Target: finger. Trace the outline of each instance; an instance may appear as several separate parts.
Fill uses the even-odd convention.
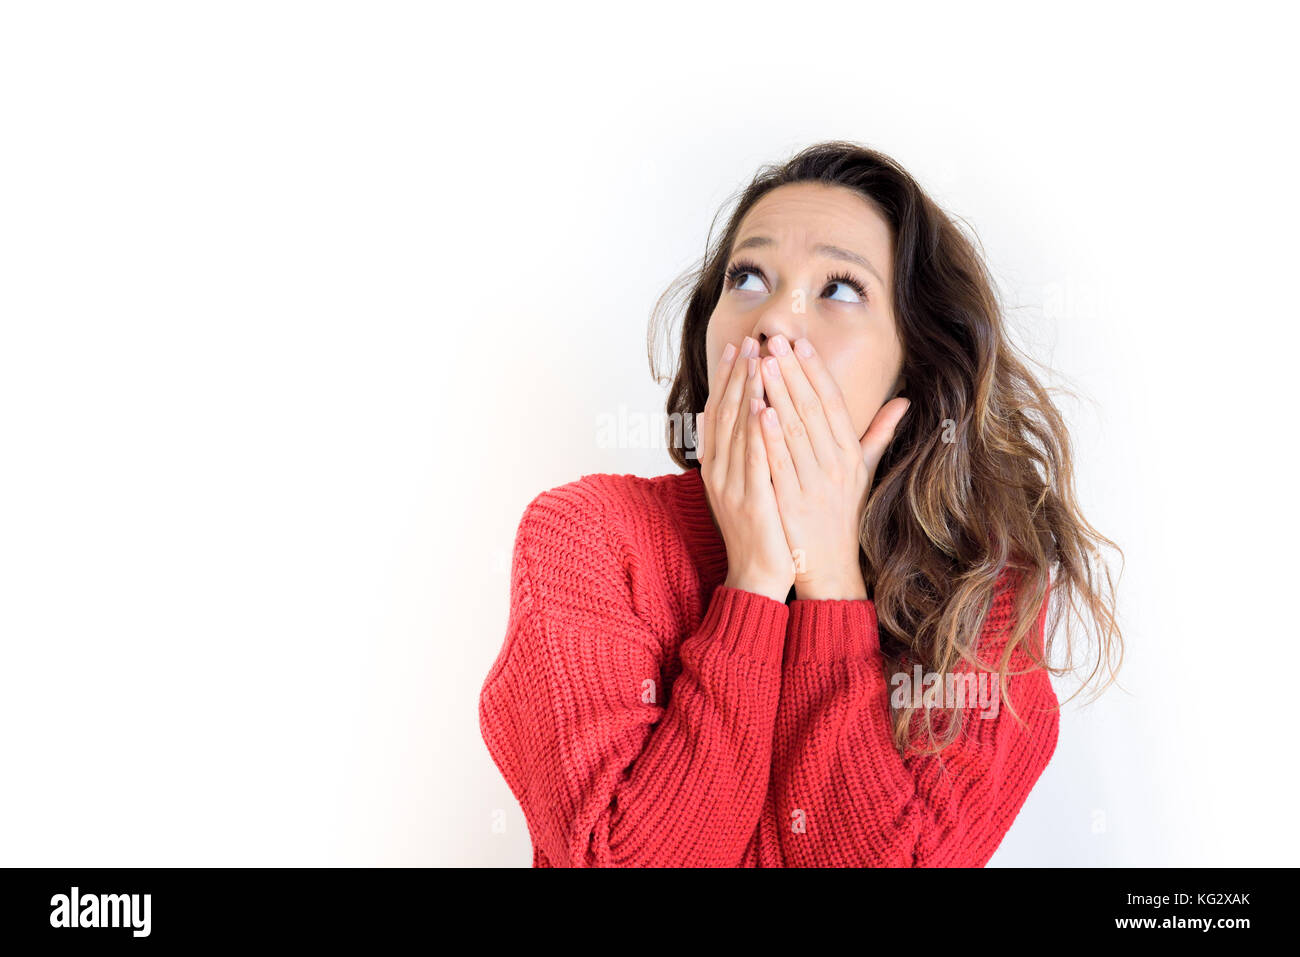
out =
[[[802,490],[797,477],[795,466],[782,431],[776,410],[769,406],[759,415],[762,438],[767,455],[769,473],[778,505],[783,505],[794,502]]]
[[[728,410],[727,419],[730,425],[724,440],[733,445],[738,433],[743,435],[746,408],[744,401],[748,386],[751,364],[748,359],[757,351],[757,343],[748,335],[743,342],[720,407]]]
[[[873,474],[886,449],[893,437],[899,423],[910,406],[910,399],[898,397],[886,403],[877,413],[867,431],[860,441],[861,454],[869,469]]]
[[[709,459],[714,443],[706,440],[706,433],[710,430],[717,406],[717,397],[722,390],[722,384],[727,383],[738,349],[733,343],[726,343],[714,371],[715,375],[704,408],[697,418],[696,450],[698,459],[703,466]]]
[[[709,443],[713,446],[712,459],[713,477],[720,483],[724,482],[730,470],[729,455],[737,419],[739,415],[739,402],[747,375],[748,363],[738,354],[733,360],[726,382],[711,418]],[[747,337],[739,352],[745,353],[751,340]]]
[[[749,355],[745,361],[748,372],[744,385],[744,405],[735,428],[729,453],[729,481],[737,491],[743,493],[747,487],[746,468],[746,450],[751,416],[749,402],[749,398],[761,398],[762,394],[761,378],[757,370],[759,360],[753,355]]]
[[[747,421],[747,437],[745,454],[746,466],[746,497],[775,502],[765,443],[761,433],[760,416],[766,407],[761,398],[751,396],[748,400],[750,404],[750,414]]]
[[[797,414],[807,434],[809,444],[819,464],[825,469],[842,462],[845,450],[838,445],[832,433],[829,419],[821,398],[808,379],[785,337],[777,334],[771,341],[771,348],[789,397],[790,408]],[[788,409],[773,402],[785,423]],[[803,468],[797,449],[792,446],[797,468]]]
[[[859,438],[842,391],[809,340],[801,337],[795,344],[794,353],[804,374],[820,399],[834,439],[842,450],[849,451],[858,445]]]
[[[820,465],[808,433],[790,395],[776,358],[770,355],[763,360],[764,377],[769,403],[775,411],[801,488],[807,485]]]

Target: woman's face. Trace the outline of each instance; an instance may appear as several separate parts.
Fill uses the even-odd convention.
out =
[[[888,224],[861,195],[845,187],[812,183],[782,185],[763,196],[743,218],[728,260],[729,277],[707,326],[706,342],[711,394],[719,387],[716,367],[727,342],[739,346],[747,335],[757,340],[761,357],[771,354],[770,339],[782,334],[792,346],[801,337],[808,338],[841,390],[860,438],[882,405],[897,393],[903,353],[892,309],[892,240]]]

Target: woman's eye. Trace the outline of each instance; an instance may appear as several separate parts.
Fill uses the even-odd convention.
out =
[[[848,299],[837,295],[830,297],[842,302],[866,304],[867,298],[866,288],[855,278],[849,274],[841,272],[827,277],[828,288],[837,287],[850,293]]]
[[[766,288],[764,276],[760,268],[752,262],[741,261],[731,264],[726,273],[727,287],[734,291],[757,292],[765,292]],[[830,297],[839,302],[865,304],[867,300],[866,288],[855,278],[844,271],[826,276],[826,290],[836,290]]]
[[[861,297],[853,287],[844,281],[834,281],[826,288],[837,287],[841,292],[849,294],[845,299],[838,296],[829,297],[846,302],[858,302],[862,301]]]

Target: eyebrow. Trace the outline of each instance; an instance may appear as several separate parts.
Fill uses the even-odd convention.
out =
[[[819,244],[813,247],[813,251],[831,258],[850,262],[858,265],[868,270],[882,286],[886,285],[879,272],[866,259],[851,251],[840,247],[828,244]],[[751,236],[734,247],[733,253],[748,248],[775,246],[776,242],[772,238],[764,236]]]

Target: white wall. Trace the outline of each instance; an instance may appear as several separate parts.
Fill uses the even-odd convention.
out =
[[[1119,597],[1128,646],[1120,683],[1089,709],[1066,708],[1058,752],[992,864],[1276,865],[1297,863],[1288,667],[1294,652],[1295,537],[1296,159],[1285,33],[1252,3],[1219,14],[1091,3],[1067,11],[1038,5],[660,4],[648,9],[474,6],[449,15],[425,4],[223,4],[210,9],[154,4],[4,7],[0,32],[0,762],[11,785],[0,790],[0,863],[11,865],[529,864],[524,819],[478,737],[476,696],[505,635],[508,557],[522,508],[537,492],[597,470],[655,475],[674,469],[664,450],[598,448],[599,414],[663,408],[644,355],[646,319],[659,292],[701,252],[715,210],[757,167],[818,139],[853,138],[891,153],[977,230],[1024,341],[1088,401],[1068,404],[1085,514],[1128,552]]]

